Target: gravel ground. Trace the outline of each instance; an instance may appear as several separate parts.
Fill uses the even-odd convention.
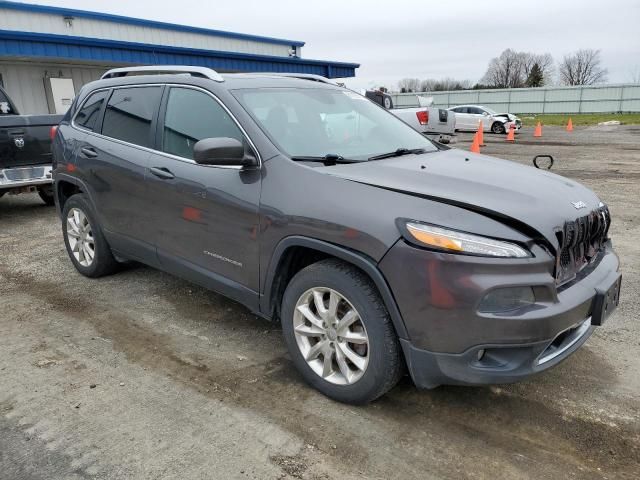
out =
[[[570,135],[561,129],[545,128],[543,139],[533,139],[531,129],[524,129],[514,145],[505,143],[503,138],[485,134],[485,153],[529,164],[534,154],[551,153],[557,162],[553,170],[589,185],[610,205],[614,220],[612,235],[624,269],[622,302],[617,313],[578,352],[556,368],[516,385],[479,388],[447,387],[418,392],[407,378],[385,397],[369,406],[358,408],[334,403],[304,385],[288,359],[278,326],[256,318],[244,308],[224,298],[157,271],[137,265],[101,280],[87,280],[75,272],[63,248],[60,226],[53,208],[43,206],[36,195],[5,196],[0,201],[0,479],[168,478],[263,479],[401,478],[586,479],[639,478],[640,464],[640,326],[638,321],[640,282],[640,185],[640,126],[578,128]],[[470,135],[460,135],[459,148],[468,148]]]

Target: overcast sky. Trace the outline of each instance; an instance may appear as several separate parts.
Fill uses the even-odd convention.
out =
[[[189,25],[305,41],[302,57],[361,63],[355,78],[346,83],[351,89],[382,85],[394,86],[399,79],[407,77],[430,78],[452,77],[476,82],[481,78],[490,59],[497,56],[506,48],[539,53],[550,52],[557,61],[565,54],[580,48],[601,49],[604,66],[609,70],[609,82],[627,82],[640,75],[640,0],[575,0],[496,2],[485,0],[400,0],[384,2],[345,0],[230,0],[210,2],[194,0],[161,1],[155,0],[40,0],[33,3],[90,10]]]

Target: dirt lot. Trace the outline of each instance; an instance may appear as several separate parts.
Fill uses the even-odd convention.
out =
[[[516,145],[505,144],[503,138],[486,135],[484,152],[528,164],[535,153],[552,153],[557,161],[553,170],[589,185],[610,205],[614,219],[612,236],[623,263],[624,279],[620,310],[572,357],[551,371],[516,385],[485,388],[448,387],[418,392],[407,378],[382,400],[361,409],[334,403],[304,385],[288,359],[278,326],[261,321],[236,303],[141,265],[100,280],[87,280],[74,271],[63,248],[60,226],[53,208],[43,206],[36,196],[3,197],[0,201],[0,476],[4,479],[299,478],[309,479],[356,478],[474,478],[517,479],[521,478],[636,479],[640,476],[640,235],[640,126],[578,128],[572,134],[546,127],[544,139],[534,141],[530,128],[519,135]],[[470,135],[464,135],[459,146],[467,149]]]

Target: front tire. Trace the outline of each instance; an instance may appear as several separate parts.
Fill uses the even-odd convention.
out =
[[[506,133],[505,125],[500,122],[494,122],[492,125],[491,129],[492,133],[497,134],[502,134]]]
[[[62,210],[62,226],[65,245],[70,258],[78,272],[88,277],[95,278],[113,273],[117,269],[118,264],[114,257],[98,223],[91,207],[85,195],[80,193],[72,196],[65,203]]]
[[[282,301],[281,318],[285,340],[294,364],[308,383],[325,395],[338,401],[351,404],[366,404],[381,396],[394,387],[405,371],[399,343],[390,316],[374,285],[368,277],[359,270],[339,260],[329,259],[310,265],[297,273],[286,288]]]

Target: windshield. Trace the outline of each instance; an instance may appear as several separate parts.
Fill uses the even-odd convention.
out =
[[[426,151],[437,151],[436,147],[422,135],[392,115],[357,93],[345,89],[309,88],[265,88],[236,90],[232,93],[282,151],[291,157],[324,157],[328,155],[335,155],[346,159],[365,160],[373,156],[402,149],[422,149]]]
[[[483,109],[488,113],[491,115],[496,115],[497,113],[496,111],[490,108],[484,107],[480,107]]]

